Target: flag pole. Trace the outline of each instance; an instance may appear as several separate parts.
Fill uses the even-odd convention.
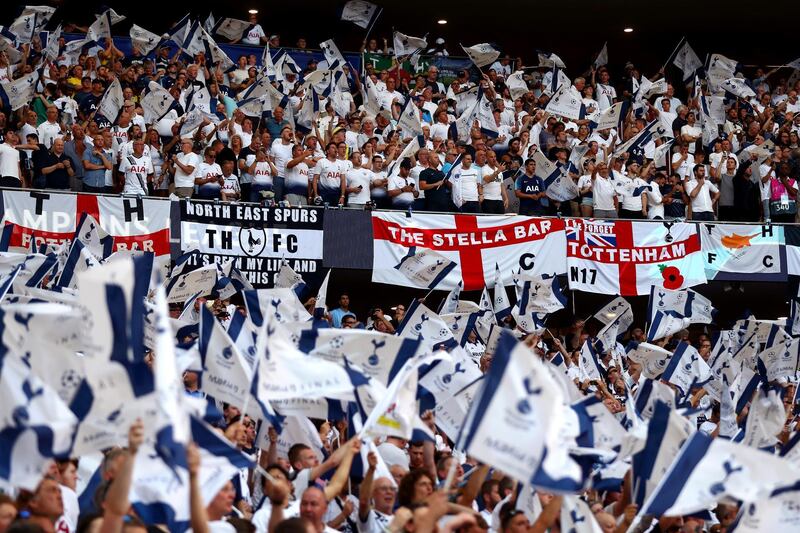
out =
[[[678,44],[668,58],[664,65],[662,66],[661,70],[664,71],[668,65],[674,58],[681,46],[686,39],[685,35],[684,37],[682,37]]]
[[[370,33],[382,12],[383,12],[383,8],[381,6],[380,9],[376,15],[370,23],[368,27],[365,35],[364,40],[367,41]]]

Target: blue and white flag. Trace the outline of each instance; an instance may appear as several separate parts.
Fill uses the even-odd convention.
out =
[[[135,24],[133,24],[129,33],[133,47],[139,50],[142,56],[147,56],[161,41],[161,37]]]
[[[578,417],[581,424],[581,435],[578,439],[578,445],[587,448],[593,448],[605,450],[611,452],[616,452],[620,450],[626,437],[626,432],[618,420],[608,409],[598,397],[588,396],[583,399],[572,404],[572,408],[578,413]]]
[[[608,64],[608,57],[607,42],[606,42],[596,57],[593,64],[595,69]]]
[[[721,83],[721,88],[730,93],[740,98],[747,100],[756,96],[756,94],[752,88],[745,79],[741,78],[732,77],[725,80]]]
[[[800,487],[796,484],[792,486],[775,490],[768,497],[741,505],[736,519],[729,530],[733,533],[760,533],[766,531],[792,531],[800,528]]]
[[[527,315],[531,313],[550,314],[564,308],[567,302],[566,296],[563,293],[557,277],[553,277],[548,279],[540,276],[522,276],[518,277],[523,281],[519,302],[518,301],[519,316]]]
[[[144,445],[136,455],[131,484],[130,501],[137,515],[147,524],[167,524],[171,531],[184,531],[189,525],[190,517],[189,474],[185,464],[174,470],[168,467],[160,456],[152,446]],[[210,427],[198,419],[192,418],[191,423],[192,439],[199,448],[201,459],[198,481],[203,502],[208,505],[222,488],[240,469],[254,467],[253,462]]]
[[[450,313],[455,313],[458,309],[461,290],[463,286],[463,282],[459,281],[457,285],[449,292],[447,296],[440,305],[439,312],[443,314]]]
[[[326,275],[317,293],[314,306],[314,318],[320,319],[328,312],[327,305],[327,297],[328,287],[331,271],[330,269],[326,274]]]
[[[689,80],[696,71],[703,66],[702,62],[684,37],[679,44],[675,51],[667,62],[672,64],[682,70],[684,81]]]
[[[548,447],[557,443],[563,422],[554,412],[553,407],[563,404],[562,393],[539,358],[534,356],[528,347],[518,341],[505,330],[501,335],[490,369],[483,381],[479,392],[472,404],[460,436],[457,441],[457,448],[520,481],[531,479],[540,466]]]
[[[362,0],[349,0],[342,9],[341,20],[351,22],[364,29],[369,28],[379,16],[382,9],[372,3]]]
[[[634,399],[635,410],[642,419],[646,420],[650,420],[653,415],[657,402],[663,402],[671,408],[674,408],[676,404],[675,392],[668,385],[657,380],[641,378]]]
[[[394,54],[397,59],[412,55],[421,51],[427,47],[427,42],[425,37],[422,38],[410,36],[394,30],[393,37]]]
[[[588,380],[603,380],[606,373],[599,360],[597,352],[593,344],[593,339],[587,339],[582,346],[579,358],[578,366],[580,373],[580,377],[581,381]]]
[[[575,495],[564,495],[563,497],[560,515],[560,530],[565,532],[574,533],[601,533],[603,532],[588,504],[582,499]]]
[[[283,288],[281,289],[262,289],[244,291],[244,298],[248,316],[257,330],[261,328],[266,319],[270,318],[280,323],[308,321],[311,317],[292,289]]]
[[[800,338],[782,337],[768,348],[758,354],[756,363],[759,373],[766,378],[767,381],[773,381],[782,378],[791,378],[795,377],[798,367],[798,353],[800,349]]]
[[[774,389],[766,391],[761,388],[752,399],[745,423],[746,425],[744,435],[741,441],[743,445],[758,449],[772,451],[778,440],[778,435],[783,431],[786,420],[786,412],[781,395]]]
[[[221,35],[230,40],[240,40],[253,26],[253,24],[247,21],[226,17],[217,23],[214,29],[214,34]]]
[[[630,304],[622,297],[617,297],[594,313],[593,317],[605,325],[607,325],[615,321],[619,320],[619,327],[620,331],[626,331],[633,322],[633,313]]]
[[[91,214],[87,213],[82,213],[73,240],[80,240],[98,261],[106,258],[112,254],[113,250],[113,237],[104,230]]]
[[[631,106],[629,101],[625,101],[621,102],[618,102],[601,112],[597,116],[593,121],[595,125],[594,129],[600,130],[609,129],[615,129],[618,131],[622,131],[624,127],[624,123]]]
[[[706,61],[705,70],[708,84],[712,93],[722,90],[722,83],[726,80],[733,77],[737,71],[741,71],[741,65],[736,61],[720,54],[711,54]]]
[[[77,285],[77,275],[97,266],[100,264],[98,260],[90,250],[81,240],[73,239],[68,256],[55,287],[62,287],[74,289]]]
[[[722,439],[714,439],[700,432],[696,432],[684,444],[669,470],[640,510],[640,514],[660,516],[679,516],[698,512],[712,507],[718,502],[728,499],[752,502],[768,497],[774,489],[795,484],[800,478],[800,470],[797,465],[780,457]]]
[[[656,310],[651,319],[647,333],[647,340],[650,342],[658,340],[675,334],[686,328],[691,324],[691,320],[673,311],[663,311]]]
[[[647,437],[644,448],[633,456],[632,500],[640,506],[653,491],[671,466],[681,447],[684,443],[695,430],[689,420],[683,417],[668,405],[659,401],[654,404],[653,412],[648,424]]]
[[[795,337],[800,336],[800,293],[791,297],[790,304],[790,314],[788,318],[787,325],[788,333]]]
[[[444,359],[431,366],[420,378],[419,384],[431,393],[435,398],[438,404],[444,402],[461,390],[482,377],[482,373],[478,365],[472,357],[462,347],[456,347],[450,351],[451,360]]]
[[[629,359],[637,364],[641,365],[641,375],[646,378],[651,379],[658,379],[663,373],[673,353],[657,345],[644,342],[640,343],[632,341],[626,346],[626,354]]]
[[[420,344],[418,340],[404,338],[375,331],[363,330],[345,330],[337,328],[310,328],[300,330],[297,346],[301,352],[341,365],[346,357],[349,363],[358,365],[365,375],[378,381],[387,387],[406,362],[414,357],[418,352]]]
[[[284,327],[271,318],[260,335],[266,335],[264,340],[265,351],[256,355],[261,358],[256,379],[254,379],[253,388],[260,404],[272,400],[282,400],[296,398],[309,398],[330,397],[334,398],[352,393],[353,386],[347,372],[343,366],[318,358],[310,358],[296,348],[288,338],[285,331],[278,330]]]
[[[244,403],[253,379],[253,369],[241,353],[224,328],[206,306],[201,306],[198,345],[203,370],[200,376],[200,389],[218,401],[236,405],[241,407]]]
[[[467,47],[461,46],[464,51],[469,58],[479,69],[485,66],[490,65],[496,61],[500,54],[491,44],[486,43],[482,43]]]
[[[505,288],[499,267],[496,263],[495,276],[495,281],[493,291],[493,307],[498,324],[502,323],[502,321],[506,316],[510,315],[512,307]]]
[[[291,268],[289,262],[284,260],[282,263],[275,280],[275,288],[288,288],[293,290],[297,293],[299,298],[306,286],[302,276]]]
[[[545,110],[550,114],[564,117],[573,120],[581,120],[585,118],[586,114],[586,106],[583,104],[582,97],[575,87],[569,84],[563,84],[553,95],[547,104]]]
[[[655,321],[655,311],[668,312],[690,319],[690,323],[712,323],[717,313],[709,299],[691,289],[676,290],[675,291],[652,286],[648,306],[648,318],[651,324]]]
[[[657,119],[650,123],[633,137],[615,149],[612,155],[618,156],[626,152],[631,152],[635,149],[642,148],[651,141],[657,140],[668,133],[661,121]]]
[[[400,337],[420,340],[427,349],[434,350],[445,347],[452,347],[458,344],[447,324],[441,319],[440,315],[434,312],[426,306],[415,299],[407,309],[403,321],[398,328],[396,334]]]
[[[69,456],[77,419],[55,392],[34,374],[23,359],[8,352],[3,348],[0,352],[0,480],[4,480],[17,487],[33,491],[37,487],[48,464],[53,458]]]
[[[691,389],[696,386],[700,386],[711,378],[711,372],[709,366],[692,345],[687,342],[680,342],[664,372],[662,379],[677,386],[682,392],[684,396],[688,395]]]
[[[347,63],[344,57],[333,40],[330,39],[321,43],[320,44],[320,49],[322,50],[329,69],[341,68]]]
[[[402,258],[400,262],[395,268],[405,275],[408,279],[418,286],[429,289],[434,289],[447,275],[456,266],[455,262],[443,256],[434,250],[422,249],[421,250],[414,246],[410,247],[407,255]]]
[[[556,67],[560,69],[566,68],[564,62],[560,57],[553,53],[549,53],[537,50],[539,66],[548,67]]]
[[[109,122],[115,123],[121,110],[125,99],[119,79],[116,77],[106,90],[97,108],[97,113],[105,117]]]

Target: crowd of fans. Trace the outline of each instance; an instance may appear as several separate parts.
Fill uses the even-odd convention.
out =
[[[521,487],[514,479],[454,449],[452,436],[441,431],[431,410],[421,416],[436,440],[406,440],[395,436],[376,441],[377,452],[369,452],[365,471],[351,470],[363,443],[349,433],[347,420],[310,419],[324,448],[316,451],[303,441],[294,444],[285,452],[279,452],[278,435],[270,428],[267,448],[256,443],[257,422],[232,405],[216,402],[199,388],[199,373],[188,371],[182,375],[186,394],[209,401],[206,418],[237,448],[253,458],[260,467],[243,470],[226,484],[207,506],[198,496],[199,451],[191,445],[186,451],[191,488],[191,531],[281,533],[490,532],[507,533],[560,531],[561,495],[536,490],[536,515],[519,500]],[[128,447],[106,450],[100,468],[101,481],[90,495],[82,494],[78,505],[78,459],[54,462],[35,491],[17,491],[16,499],[0,493],[0,533],[112,531],[131,533],[166,530],[161,526],[145,525],[137,516],[128,498],[135,456],[142,441],[142,420],[130,427]],[[643,367],[625,356],[620,367],[618,351],[623,344],[646,342],[643,327],[635,321],[619,338],[619,344],[600,354],[600,364],[608,371],[602,380],[580,379],[579,361],[582,345],[594,337],[603,325],[594,318],[574,321],[569,326],[521,336],[524,343],[545,362],[563,358],[566,373],[584,395],[597,397],[617,418],[623,417]],[[603,533],[626,533],[635,521],[638,506],[632,502],[630,471],[617,489],[587,489],[582,495]],[[648,517],[634,531],[693,533],[701,532],[726,533],[737,515],[737,505],[720,503],[710,515]],[[372,308],[362,322],[352,310],[349,295],[345,292],[321,318],[332,328],[364,328],[392,334],[405,318],[405,306],[398,305],[385,314],[380,308]],[[690,404],[701,412],[697,419],[697,429],[715,437],[720,427],[720,405],[698,387],[691,396]],[[671,351],[684,342],[691,343],[710,365],[714,347],[711,337],[702,330],[683,330],[654,343]],[[205,305],[226,328],[235,312],[247,315],[238,295],[230,299],[197,298],[191,305],[195,316]],[[779,447],[787,444],[797,418],[792,403],[794,384],[782,382],[785,413],[784,429],[777,438]],[[464,346],[475,364],[484,374],[491,368],[493,356],[473,331]],[[170,305],[171,317],[187,316],[183,303]],[[451,467],[456,471],[452,491],[442,490]],[[377,475],[378,457],[386,465],[391,478]],[[502,327],[514,331],[514,319],[506,316]],[[313,312],[316,300],[310,297],[304,305]]]
[[[450,84],[441,83],[436,65],[421,72],[406,72],[394,59],[392,68],[377,72],[369,61],[364,73],[373,82],[381,112],[365,104],[364,78],[345,65],[335,83],[344,96],[347,110],[321,95],[311,131],[302,134],[292,120],[308,102],[302,81],[316,69],[328,66],[311,61],[301,73],[279,72],[272,83],[286,98],[281,102],[288,110],[267,97],[260,116],[253,116],[252,106],[230,109],[223,104],[225,96],[237,101],[264,74],[256,53],[236,57],[236,67],[224,72],[201,54],[192,57],[163,45],[147,56],[122,53],[110,39],[78,55],[63,55],[44,65],[41,42],[37,38],[23,47],[21,61],[11,65],[5,51],[0,59],[0,81],[5,83],[35,68],[44,68],[36,95],[27,106],[0,114],[0,175],[4,186],[114,193],[244,201],[438,211],[665,219],[795,221],[799,156],[797,84],[778,73],[758,70],[750,81],[757,95],[751,102],[727,97],[725,120],[709,143],[704,143],[699,96],[676,79],[663,94],[652,95],[636,110],[627,112],[619,129],[594,130],[592,119],[618,101],[632,100],[644,76],[629,62],[614,80],[605,65],[571,81],[586,105],[586,119],[572,120],[546,113],[553,73],[549,67],[529,68],[505,55],[481,71],[462,71]],[[490,102],[498,136],[489,136],[476,120],[465,142],[451,126],[467,110],[469,89],[479,83]],[[538,149],[574,182],[578,194],[569,201],[552,200],[531,155]],[[146,122],[139,102],[151,80],[168,89],[175,102],[166,117]],[[181,124],[195,92],[206,87],[211,97],[211,113],[197,129],[181,134]],[[423,124],[423,146],[397,161],[413,136],[397,124],[407,98]],[[616,153],[616,149],[653,120],[660,120],[666,134],[631,152]],[[125,100],[118,117],[103,117],[96,109],[112,80],[120,79]],[[268,38],[257,24],[242,39],[245,44],[281,46],[277,34]],[[505,80],[522,68],[529,91],[513,99]],[[363,48],[370,53],[392,52],[372,38]],[[675,138],[665,161],[654,156],[658,146]],[[570,157],[577,147],[586,152],[578,158]]]

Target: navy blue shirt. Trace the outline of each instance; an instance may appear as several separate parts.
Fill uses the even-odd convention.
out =
[[[543,192],[545,189],[542,179],[535,175],[531,177],[524,174],[517,178],[515,189],[525,194],[537,194]],[[520,213],[524,213],[532,211],[539,211],[543,212],[544,209],[542,199],[535,200],[528,198],[520,198]]]

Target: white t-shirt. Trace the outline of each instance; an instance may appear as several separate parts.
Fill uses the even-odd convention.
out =
[[[402,188],[410,184],[414,184],[414,180],[410,176],[406,178],[401,177],[398,173],[389,177],[388,184],[388,190],[402,189]],[[412,204],[415,198],[414,197],[413,192],[401,192],[400,194],[392,198],[392,204],[396,207],[406,207]]]
[[[319,161],[314,168],[313,174],[319,176],[318,185],[318,192],[335,190],[339,190],[341,186],[341,178],[346,173],[346,169],[340,160],[331,161],[327,158]]]
[[[597,83],[597,101],[601,112],[613,105],[613,101],[617,96],[614,86]]]
[[[456,206],[461,207],[465,202],[474,201],[478,201],[478,185],[480,178],[479,168],[473,164],[468,168],[464,169],[462,165],[452,171],[450,180],[452,184],[452,198]]]
[[[71,489],[63,485],[60,485],[63,507],[63,515],[57,521],[55,525],[55,531],[59,533],[75,533],[78,523],[79,509],[78,495]]]
[[[189,152],[188,154],[181,153],[177,155],[178,160],[185,166],[193,167],[193,171],[188,174],[175,164],[175,173],[174,178],[175,186],[182,188],[193,187],[195,175],[201,161],[199,155],[193,152]]]
[[[254,45],[261,45],[261,38],[266,36],[260,24],[255,24],[247,33],[247,34],[243,36],[242,41],[243,44]]]
[[[648,219],[654,219],[657,217],[664,218],[665,214],[664,205],[662,202],[663,198],[658,185],[655,181],[650,183],[650,190],[647,191],[648,211]]]
[[[392,522],[393,515],[387,515],[374,509],[371,509],[367,517],[366,521],[362,522],[359,518],[357,522],[357,528],[359,533],[382,533],[386,531],[388,526]]]
[[[355,168],[347,171],[346,176],[347,187],[349,188],[361,186],[363,188],[357,193],[348,193],[348,202],[352,204],[364,204],[370,200],[370,184],[372,176],[372,171],[362,168]]]
[[[481,167],[481,182],[483,186],[483,194],[485,200],[495,200],[502,201],[502,175],[498,174],[494,179],[494,180],[488,183],[484,179],[484,177],[494,174],[495,170],[487,164]]]
[[[57,123],[51,123],[46,121],[39,125],[37,131],[39,142],[49,148],[51,148],[55,139],[59,138],[63,138],[60,125]]]
[[[419,177],[422,171],[424,171],[426,167],[423,166],[418,163],[410,170],[410,177],[414,180],[415,186],[419,193],[418,198],[422,200],[425,196],[424,191],[420,188],[419,183]]]
[[[687,157],[678,168],[673,171],[677,173],[683,178],[689,178],[693,176],[694,156],[690,154],[687,154]],[[677,153],[672,156],[672,163],[677,163],[681,157],[681,153]]]
[[[607,178],[604,178],[598,174],[595,179],[592,187],[593,195],[593,209],[611,211],[615,210],[614,202],[613,200],[616,195],[616,191],[611,180]]]
[[[20,156],[19,151],[14,148],[10,145],[6,143],[0,143],[0,176],[7,177],[15,177],[19,178],[19,164]]]
[[[273,186],[273,179],[274,177],[270,165],[267,161],[263,161],[259,162],[256,162],[252,183],[255,185],[264,186]]]
[[[293,144],[291,143],[283,145],[282,139],[275,139],[271,146],[271,156],[272,154],[274,164],[278,172],[278,176],[285,177],[287,172],[286,165],[292,158],[292,150]]]
[[[641,194],[646,194],[643,192],[638,195],[634,195],[635,189],[648,188],[648,183],[637,176],[636,178],[623,177],[619,180],[625,185],[622,189],[624,192],[622,196],[621,208],[627,210],[640,212],[642,209],[642,201]]]
[[[302,162],[286,170],[285,181],[285,192],[288,194],[293,194],[305,197],[308,195],[309,169],[308,165],[304,162]]]
[[[448,137],[449,128],[449,124],[443,124],[438,122],[433,124],[430,128],[430,135],[431,139],[435,139],[446,140]]]
[[[153,173],[153,167],[150,157],[143,154],[139,159],[134,154],[122,159],[119,170],[124,176],[125,183],[124,185],[123,194],[147,195],[147,176]]]
[[[251,522],[255,528],[257,533],[268,533],[268,528],[272,510],[271,502],[266,498],[260,509],[254,513]],[[283,512],[283,518],[291,518],[299,516],[300,506],[300,500],[298,499],[290,503],[288,507]]]
[[[386,198],[388,194],[387,187],[387,183],[382,186],[377,186],[371,187],[371,197],[376,200]],[[386,171],[381,171],[377,172],[373,171],[372,170],[371,185],[380,180],[387,180],[387,175]]]
[[[691,193],[698,185],[698,181],[695,179],[691,179],[685,185],[686,194],[690,196],[691,205],[692,209],[692,213],[713,212],[713,206],[711,198],[711,193],[718,193],[719,191],[717,187],[707,179],[704,179],[702,188],[695,198],[691,198]]]
[[[224,180],[221,191],[228,194],[240,194],[240,189],[239,180],[235,174],[231,174],[231,175],[227,177],[223,177]]]

